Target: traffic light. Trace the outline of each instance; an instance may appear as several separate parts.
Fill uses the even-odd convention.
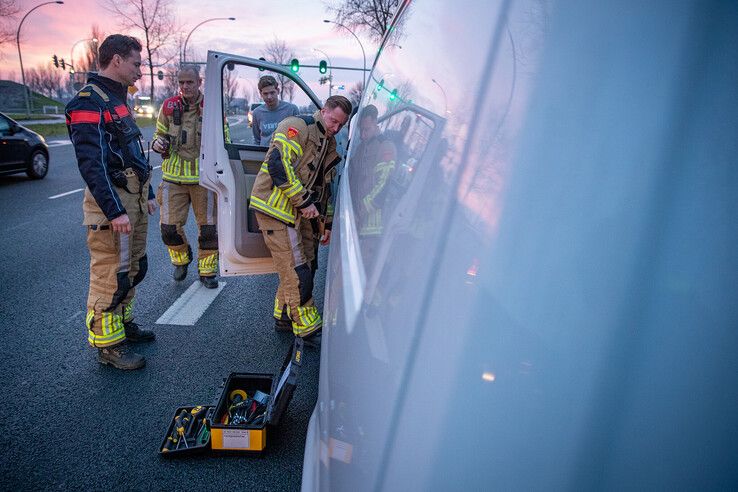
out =
[[[319,63],[319,71],[321,74],[325,74],[327,71],[327,63],[325,60],[321,60]]]
[[[164,74],[162,70],[159,70],[157,73],[157,79],[159,80],[163,80],[164,76]]]
[[[298,59],[294,58],[293,58],[290,63],[290,68],[292,72],[297,73],[299,70],[299,63]]]
[[[393,89],[390,94],[389,99],[393,101],[397,98],[397,89]]]
[[[66,65],[64,59],[62,58],[59,62],[61,66],[62,69],[65,70],[66,70]]]
[[[56,68],[59,68],[59,61],[57,55],[54,54],[52,58],[53,63]]]
[[[263,57],[259,57],[259,60],[262,61],[266,62],[266,59]],[[260,67],[259,66],[259,71],[264,71],[265,69],[266,68]]]

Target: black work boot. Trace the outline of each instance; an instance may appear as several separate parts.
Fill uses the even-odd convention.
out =
[[[218,283],[215,277],[213,276],[202,276],[201,274],[200,279],[201,283],[207,288],[210,289],[214,289],[218,287]]]
[[[274,327],[275,331],[280,332],[292,332],[292,324],[291,320],[287,319],[276,319],[275,317],[275,322]]]
[[[137,343],[142,342],[152,341],[155,339],[155,335],[153,331],[149,330],[141,329],[135,322],[132,321],[124,323],[126,338],[129,342]]]
[[[174,274],[173,272],[173,277],[175,281],[181,281],[185,279],[187,275],[187,273],[189,262],[188,264],[180,265],[175,265]]]
[[[139,369],[145,366],[145,358],[142,356],[132,351],[128,343],[125,341],[114,346],[99,348],[98,361],[104,365],[111,365],[117,369],[126,370],[134,370]]]
[[[192,261],[192,249],[188,246],[188,251],[187,249],[188,258],[190,258],[189,262],[183,265],[175,265],[173,276],[174,280],[179,282],[185,279],[187,275],[188,266]]]

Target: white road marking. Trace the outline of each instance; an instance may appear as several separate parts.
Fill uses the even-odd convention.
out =
[[[48,197],[50,199],[54,199],[69,195],[75,193],[82,191],[84,191],[84,188],[79,188],[81,189],[77,189],[63,193],[56,195]],[[157,169],[161,168],[161,165],[157,166],[154,166],[153,169]],[[147,151],[144,152],[148,152],[148,149]]]
[[[79,188],[81,189],[77,189],[63,193],[56,195],[48,197],[50,199],[54,199],[69,195],[75,193],[82,191],[84,191],[84,188]]]
[[[73,143],[69,140],[55,140],[53,141],[47,141],[47,145],[50,147],[61,146],[67,145],[71,145]]]
[[[170,307],[156,322],[156,324],[181,325],[191,326],[195,324],[224,287],[227,282],[218,282],[218,289],[208,289],[197,279]]]

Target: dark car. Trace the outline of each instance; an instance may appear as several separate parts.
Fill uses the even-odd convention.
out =
[[[32,179],[41,179],[45,177],[48,171],[49,156],[48,147],[43,137],[37,133],[22,126],[12,119],[0,112],[0,175],[12,174],[24,172]]]

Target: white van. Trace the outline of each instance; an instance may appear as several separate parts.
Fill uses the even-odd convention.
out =
[[[373,184],[370,163],[357,157],[358,125],[352,125],[349,155],[341,181],[328,265],[318,402],[308,430],[303,471],[303,490],[710,490],[735,488],[738,481],[738,157],[738,8],[731,1],[455,1],[403,2],[373,67],[360,112],[370,103],[378,109],[381,132],[394,140],[398,154],[381,203],[382,225],[368,234],[363,199]],[[219,91],[207,91],[201,181],[219,194],[219,232],[222,275],[266,272],[272,268],[245,204],[265,150],[225,142]],[[219,80],[227,61],[258,74],[258,60],[209,53],[207,83]],[[319,104],[303,81],[296,79],[304,100]],[[289,70],[267,65],[268,69],[292,77]]]

